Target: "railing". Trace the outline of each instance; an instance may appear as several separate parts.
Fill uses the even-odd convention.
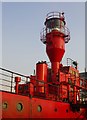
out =
[[[57,31],[61,33],[65,35],[64,36],[65,43],[69,43],[68,42],[70,39],[70,33],[69,29],[65,26],[61,26],[61,29],[60,27],[58,28],[59,27],[50,29],[45,27],[41,30],[40,35],[40,39],[45,45],[46,41],[46,34],[50,33],[54,30],[59,30]]]
[[[47,14],[46,19],[57,18],[62,18],[60,17],[64,18],[64,12],[60,12],[54,11],[55,12],[51,12]]]
[[[67,66],[70,66],[75,67],[79,64],[78,63],[70,58],[67,58]]]
[[[74,103],[74,94],[76,94],[76,98],[75,99],[76,99],[76,103],[82,104],[86,104],[85,103],[87,104],[87,90],[85,92],[80,89],[79,93],[78,91],[69,91],[69,101],[72,101],[70,102]],[[70,100],[70,99],[71,99],[72,100]]]
[[[52,100],[54,96],[54,100],[58,101],[62,101],[69,102],[69,101],[71,97],[70,95],[71,95],[71,94],[74,95],[75,92],[77,97],[78,93],[78,91],[68,91],[67,86],[66,88],[62,88],[62,91],[64,91],[63,93],[59,92],[61,89],[61,85],[66,85],[66,87],[69,83],[71,85],[70,83],[66,82],[66,77],[65,78],[65,82],[63,83],[59,82],[61,83],[54,84],[50,83],[35,79],[35,81],[36,81],[38,85],[41,83],[44,87],[44,92],[43,91],[42,94],[45,93],[43,94],[46,96],[47,96],[48,93],[48,96],[51,96]],[[32,79],[28,76],[27,76],[14,72],[12,72],[12,71],[1,68],[0,69],[0,90],[12,92],[15,92],[15,77],[20,76],[21,78],[21,82],[18,84],[25,84],[29,82],[29,79]],[[79,101],[78,100],[78,99],[76,99],[77,101],[78,102],[82,102],[80,103],[87,101],[87,81],[79,78],[81,82],[81,85],[79,86],[75,86],[77,87],[79,91]],[[36,94],[39,98],[40,96],[41,93],[40,93],[36,91],[37,92]],[[66,97],[63,99],[64,94],[67,94],[67,96],[65,95]],[[73,101],[74,100],[73,96],[71,96]],[[76,85],[74,84],[71,86],[73,87]],[[36,86],[38,90],[39,85],[38,87],[36,84]],[[46,97],[46,100],[47,99],[49,99],[49,97]],[[66,74],[64,75],[66,76]],[[69,97],[68,95],[69,93]],[[45,99],[45,96],[44,98]]]
[[[58,32],[59,33],[63,35],[65,40],[65,44],[66,42],[67,44],[70,39],[70,33],[69,29],[65,26],[65,22],[64,18],[65,20],[64,16],[64,12],[58,12],[54,11],[56,12],[51,12],[47,14],[45,23],[46,27],[42,29],[41,33],[40,34],[40,39],[45,45],[46,41],[46,34],[50,33],[51,32],[53,31],[51,30],[57,30]],[[51,20],[54,19],[54,21]],[[61,22],[63,22],[63,26],[62,23]]]
[[[45,45],[46,41],[46,28],[45,27],[41,30],[40,35],[40,39]]]
[[[11,71],[6,69],[0,68],[0,90],[12,92],[15,92],[15,77],[20,76],[21,77],[21,81],[20,84],[25,83],[26,83],[27,80],[28,82],[28,77],[24,75]]]

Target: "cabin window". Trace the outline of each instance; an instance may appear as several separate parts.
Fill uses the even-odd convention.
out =
[[[37,108],[38,112],[41,112],[42,110],[41,104],[40,106],[39,104]]]
[[[18,103],[17,105],[17,109],[18,111],[22,111],[23,110],[23,106],[22,103]]]
[[[8,107],[7,101],[6,103],[5,101],[2,105],[3,110],[4,109],[7,109]]]

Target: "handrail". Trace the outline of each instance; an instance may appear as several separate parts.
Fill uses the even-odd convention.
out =
[[[14,92],[15,82],[15,76],[19,76],[22,77],[21,82],[22,83],[26,82],[26,81],[29,77],[25,75],[15,72],[12,71],[4,68],[0,67],[1,72],[0,70],[1,74],[0,72],[0,81],[1,81],[0,85],[0,89],[12,92]]]
[[[7,89],[9,88],[9,92],[10,90],[11,92],[15,92],[14,88],[15,86],[15,80],[14,82],[15,78],[14,80],[16,74],[17,75],[22,76],[23,81],[21,82],[26,82],[23,84],[28,83],[26,81],[26,78],[33,79],[29,76],[23,75],[9,70],[2,68],[0,68],[2,70],[11,74],[12,75],[6,75],[5,73],[3,74],[4,73],[0,74],[4,77],[2,78],[0,78],[1,81],[2,79],[2,83],[0,83],[0,86],[5,87],[5,91],[8,91]],[[53,89],[55,92],[55,88],[54,90],[55,87],[57,89],[61,88],[61,85],[65,85],[65,82],[68,84],[71,84],[67,82],[65,78],[65,81],[64,83],[58,82],[56,83],[58,84],[54,84],[46,82],[40,80],[34,79],[36,82],[40,83],[40,82],[44,84],[45,90],[47,89],[45,85],[48,85],[50,88],[50,86],[54,87]],[[78,80],[79,78],[81,82],[82,81],[84,83],[83,86],[77,86],[75,86],[79,88],[78,89],[82,91],[79,92],[81,100],[83,96],[83,98],[84,100],[87,96],[87,94],[85,94],[84,90],[87,91],[87,86],[85,86],[84,87],[85,83],[87,85],[87,81],[85,79],[84,82],[82,78],[81,80],[78,76]],[[67,91],[67,88],[63,88],[64,91],[69,92],[69,94],[73,92],[73,93],[76,92],[77,95],[78,93],[78,91],[74,91],[75,90],[71,91]],[[63,98],[62,96],[65,95],[60,93],[60,96],[59,95],[58,93],[54,93],[58,96],[59,96],[58,100],[59,99],[60,101],[62,97]],[[9,78],[10,77],[10,79],[6,79]],[[25,79],[25,80],[23,79],[24,77]],[[21,84],[20,82],[19,84]],[[65,74],[66,76],[66,73]]]
[[[54,11],[55,12],[50,12],[46,15],[46,19],[56,18],[60,18],[60,17],[64,18],[64,12],[60,12]]]
[[[25,77],[29,77],[22,74],[15,72],[8,70],[4,68],[2,68],[0,67],[1,70],[11,73],[21,76]]]
[[[78,64],[77,61],[74,60],[70,58],[67,58],[67,66],[74,66],[73,62],[76,62],[78,66]]]
[[[61,26],[61,29],[60,27],[58,31],[63,34],[64,34],[65,38],[64,36],[65,43],[69,43],[68,42],[70,39],[70,33],[69,29],[65,26]],[[40,39],[45,45],[46,41],[46,34],[51,33],[53,29],[50,29],[45,27],[41,30],[40,35]]]

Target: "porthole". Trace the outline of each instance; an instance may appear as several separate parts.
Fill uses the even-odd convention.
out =
[[[37,109],[39,113],[40,112],[42,111],[42,108],[39,104]]]
[[[7,101],[6,103],[5,101],[2,105],[3,110],[4,109],[7,109],[8,107]]]
[[[23,110],[23,106],[22,103],[18,103],[17,105],[17,109],[18,111],[22,111]]]
[[[68,113],[68,109],[66,109],[67,114]]]
[[[57,112],[57,108],[55,108],[54,111]]]

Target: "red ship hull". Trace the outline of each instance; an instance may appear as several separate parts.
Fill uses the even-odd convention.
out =
[[[83,114],[81,113],[84,113],[84,109],[80,110],[80,112],[74,112],[72,111],[69,103],[60,102],[49,100],[42,99],[38,98],[30,98],[29,96],[25,96],[12,93],[6,92],[0,92],[0,93],[2,96],[2,105],[4,102],[7,103],[7,109],[2,109],[2,118],[78,118],[78,119],[80,118],[84,118]],[[17,110],[17,104],[20,103],[23,105],[23,108],[21,112]],[[41,108],[41,110],[39,109],[38,108],[39,105]],[[87,119],[83,119],[85,120]]]

